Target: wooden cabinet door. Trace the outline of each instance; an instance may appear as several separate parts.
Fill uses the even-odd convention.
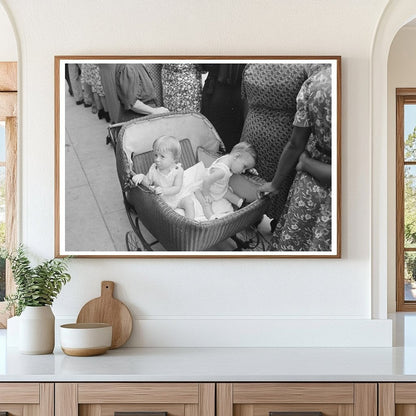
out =
[[[130,383],[124,382],[122,383],[56,383],[55,388],[55,416],[113,416],[117,413],[123,413],[142,416],[215,416],[215,383]]]
[[[377,416],[377,383],[219,383],[217,387],[217,416],[322,416]]]
[[[10,416],[54,416],[54,387],[53,383],[0,383],[0,415],[4,414]]]
[[[379,383],[379,416],[416,416],[416,383]]]

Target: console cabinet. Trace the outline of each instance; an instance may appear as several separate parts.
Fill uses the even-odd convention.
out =
[[[180,383],[139,383],[133,382],[107,383],[19,383],[0,383],[0,416],[159,416],[416,416],[416,382],[406,383],[340,383],[336,382],[320,383]]]

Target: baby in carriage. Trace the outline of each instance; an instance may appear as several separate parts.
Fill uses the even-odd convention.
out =
[[[230,177],[234,174],[239,174],[243,173],[247,170],[254,168],[256,161],[257,153],[254,147],[247,142],[240,142],[233,147],[230,153],[219,158],[214,161],[207,170],[202,181],[202,187],[195,191],[195,196],[201,205],[205,216],[208,220],[218,218],[214,213],[212,206],[213,202],[225,199],[238,208],[242,207],[244,200],[234,193],[229,187],[229,183]]]
[[[215,160],[207,170],[201,161],[185,171],[179,162],[181,154],[181,147],[179,141],[174,136],[161,136],[153,142],[154,162],[146,175],[141,173],[133,175],[132,180],[135,185],[142,184],[148,187],[161,196],[169,206],[176,210],[178,208],[183,210],[186,218],[195,219],[196,212],[202,210],[197,206],[198,202],[202,208],[203,218],[210,220],[218,217],[213,211],[213,204],[224,199],[239,208],[243,205],[243,199],[231,191],[229,187],[229,179],[234,174],[239,174],[255,166],[257,154],[253,146],[246,142],[241,142],[234,146],[230,153]]]
[[[181,147],[179,142],[175,137],[164,135],[155,140],[153,144],[154,162],[146,175],[140,173],[133,176],[132,180],[135,185],[142,184],[148,187],[158,194],[164,199],[166,203],[174,209],[178,208],[183,209],[186,217],[193,219],[195,215],[194,203],[190,193],[184,195],[182,188],[183,184],[184,170],[179,162],[181,154]]]

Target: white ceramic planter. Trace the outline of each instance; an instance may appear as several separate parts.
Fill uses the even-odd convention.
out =
[[[20,316],[19,323],[19,351],[24,354],[48,354],[53,352],[55,339],[55,318],[50,306],[27,306],[25,308]]]

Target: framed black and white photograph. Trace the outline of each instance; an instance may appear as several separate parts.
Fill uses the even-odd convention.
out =
[[[55,256],[100,257],[329,257],[341,257],[341,177],[341,58],[336,56],[288,57],[126,57],[56,56],[55,61],[55,147],[56,154],[55,239]]]

